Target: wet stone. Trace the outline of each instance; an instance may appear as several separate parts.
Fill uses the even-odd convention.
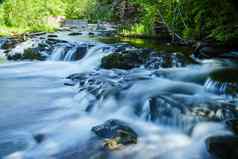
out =
[[[43,134],[35,134],[37,135],[33,135],[33,139],[37,142],[36,143],[40,144],[41,143],[46,139],[46,136]]]
[[[104,139],[104,145],[107,149],[111,150],[115,150],[127,145],[134,144],[138,143],[137,142],[137,134],[132,128],[128,126],[128,124],[119,120],[112,119],[105,122],[104,124],[93,127],[92,130],[97,136]]]
[[[123,69],[127,70],[142,66],[143,66],[147,69],[172,68],[170,67],[184,67],[191,62],[182,54],[180,53],[157,53],[150,49],[132,49],[126,50],[126,48],[122,46],[117,48],[116,48],[115,52],[103,58],[102,61],[101,67],[107,69],[117,68],[118,69]]]
[[[47,36],[50,38],[57,38],[59,36],[57,35],[51,34]]]
[[[236,135],[238,135],[238,118],[234,118],[236,119],[232,119],[225,121],[225,123],[226,127],[230,130]]]
[[[148,110],[146,112],[142,112],[142,106],[140,110],[137,110],[137,113],[141,116],[143,113],[147,120],[168,124],[174,124],[178,127],[183,126],[185,130],[190,130],[196,123],[204,121],[213,121],[217,122],[224,121],[230,119],[237,118],[238,116],[238,112],[235,105],[228,103],[216,101],[217,102],[207,102],[209,101],[202,102],[200,101],[192,103],[186,103],[182,101],[180,101],[168,96],[156,96],[158,97],[153,97],[149,98],[148,103],[144,109]],[[188,96],[186,100],[191,100]]]
[[[206,144],[208,152],[217,159],[237,159],[238,157],[238,137],[236,136],[212,136],[214,137],[210,137],[206,140]]]
[[[82,35],[82,33],[80,32],[73,32],[68,34],[69,36],[73,36]]]

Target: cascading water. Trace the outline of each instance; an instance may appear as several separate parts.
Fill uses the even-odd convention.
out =
[[[55,47],[55,48],[52,52],[52,54],[49,58],[49,60],[55,61],[59,61],[64,59],[65,55],[68,50],[69,49],[65,46],[58,46],[60,47]]]
[[[172,68],[163,68],[159,65],[158,69],[148,69],[140,67],[129,70],[112,69],[108,70],[100,69],[101,59],[105,56],[114,53],[119,48],[114,45],[105,44],[97,42],[84,42],[80,43],[56,44],[47,61],[39,62],[19,62],[7,63],[0,65],[0,94],[0,113],[0,158],[9,159],[72,159],[76,158],[83,159],[97,159],[101,158],[114,159],[128,158],[133,159],[213,159],[206,151],[204,140],[208,137],[214,135],[231,134],[220,121],[238,116],[237,111],[233,104],[227,104],[225,97],[206,90],[207,83],[203,83],[208,77],[213,68],[210,64],[184,66],[174,55],[171,59]],[[108,154],[95,147],[96,143],[91,132],[92,127],[104,122],[109,119],[119,119],[130,123],[132,128],[139,134],[138,143]]]

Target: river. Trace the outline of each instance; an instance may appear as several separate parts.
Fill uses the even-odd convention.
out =
[[[117,44],[103,41],[97,38],[83,35],[69,36],[66,30],[56,34],[59,38],[67,41],[77,46],[88,45],[84,56],[79,60],[75,60],[75,46],[67,50],[65,44],[61,44],[54,48],[49,56],[43,61],[31,61],[27,60],[15,61],[8,61],[0,65],[0,158],[7,159],[98,159],[106,158],[117,159],[131,158],[136,159],[212,159],[206,149],[205,141],[208,136],[231,134],[229,130],[225,128],[223,121],[235,116],[217,105],[230,104],[236,104],[236,95],[227,93],[229,83],[216,81],[212,73],[231,69],[236,72],[237,67],[235,62],[220,59],[202,60],[191,62],[183,67],[175,67],[152,69],[146,69],[143,65],[130,70],[110,69],[104,69],[100,68],[102,58],[114,52]],[[139,137],[137,145],[131,145],[119,150],[105,154],[94,149],[91,128],[104,122],[109,119],[119,119],[127,122],[137,133]],[[73,82],[65,77],[80,73],[83,80],[76,78],[71,87],[66,85]],[[33,139],[36,134],[45,134],[45,140],[39,144]],[[152,110],[152,100],[157,104],[158,109]],[[147,46],[158,51],[161,50],[153,45]],[[225,79],[231,79],[234,74],[230,73]],[[26,44],[19,44],[17,49],[21,48]],[[207,108],[209,113],[215,113],[205,116]],[[190,58],[191,53],[184,55]],[[165,46],[164,50],[173,46]],[[218,76],[224,76],[221,72]],[[82,80],[84,84],[79,84]]]

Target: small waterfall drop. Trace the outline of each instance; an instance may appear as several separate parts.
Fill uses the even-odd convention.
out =
[[[53,51],[52,52],[51,56],[49,58],[50,61],[59,61],[64,59],[65,54],[67,51],[68,50],[66,46],[58,46],[60,47],[55,47]]]
[[[74,59],[73,60],[75,53],[77,53],[78,48],[76,47],[74,47],[70,49],[66,54],[64,58],[64,61],[73,61]]]
[[[206,90],[210,92],[215,93],[219,95],[226,94],[231,94],[231,95],[236,93],[238,90],[238,85],[236,83],[226,82],[222,82],[213,80],[210,78],[208,78],[204,85],[205,89]]]

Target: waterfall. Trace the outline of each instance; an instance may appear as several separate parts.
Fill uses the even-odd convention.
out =
[[[81,60],[82,58],[87,59],[93,58],[97,58],[97,57],[101,58],[103,54],[112,50],[112,47],[109,46],[104,44],[98,44],[95,46],[92,45],[91,43],[82,43],[78,44],[62,45],[55,46],[48,60],[53,61],[72,61]],[[89,48],[89,46],[93,46],[93,47]]]
[[[218,94],[232,94],[236,92],[238,88],[238,85],[236,83],[228,82],[222,82],[213,80],[210,78],[208,78],[204,85],[205,89],[210,92]]]
[[[51,56],[49,58],[50,61],[58,61],[63,60],[66,52],[68,50],[66,46],[58,46],[60,47],[55,47],[53,51],[52,52]]]
[[[73,61],[74,59],[75,53],[77,53],[78,48],[76,47],[74,47],[70,49],[66,54],[64,58],[64,61]]]

